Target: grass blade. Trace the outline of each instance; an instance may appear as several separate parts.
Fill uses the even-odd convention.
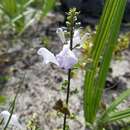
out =
[[[44,0],[43,8],[42,12],[43,10],[43,15],[46,16],[48,12],[52,9],[56,1],[54,0]]]
[[[1,2],[0,3],[2,8],[5,14],[6,13],[10,18],[14,18],[12,17],[16,16],[17,12],[17,4],[16,0],[1,0]]]
[[[105,124],[116,121],[129,117],[130,117],[130,108],[127,109],[122,111],[114,112],[110,114],[109,115],[109,116],[103,119],[102,122],[104,124]]]
[[[115,9],[115,15],[113,17],[117,18],[116,19],[112,19],[112,23],[110,27],[110,32],[108,34],[108,40],[106,39],[107,40],[105,50],[104,48],[103,60],[102,60],[100,68],[98,77],[99,77],[96,83],[95,88],[94,103],[93,108],[95,111],[96,114],[96,110],[100,102],[102,96],[103,90],[105,83],[105,81],[106,79],[109,66],[111,60],[114,47],[115,47],[117,42],[116,41],[118,35],[119,27],[120,29],[121,18],[123,14],[122,8],[124,11],[125,6],[124,5],[124,0],[120,1],[118,3],[117,7]]]
[[[10,113],[10,114],[9,118],[4,128],[4,130],[6,130],[10,122],[11,118],[13,114],[14,108],[15,108],[16,100],[21,89],[21,87],[25,79],[25,77],[26,73],[25,73],[23,78],[18,87],[18,89],[12,103],[9,109]],[[3,120],[2,119],[2,121],[3,121]]]
[[[103,89],[105,81],[107,74],[108,69],[112,55],[113,50],[116,44],[117,37],[119,30],[123,13],[124,13],[124,9],[126,4],[126,0],[107,0],[106,3],[103,13],[96,36],[94,43],[94,46],[92,50],[92,60],[91,67],[88,71],[87,69],[86,72],[84,86],[84,106],[85,118],[87,122],[93,123],[93,122],[95,119],[96,115],[99,105],[103,91]],[[101,65],[102,66],[98,66],[101,57],[101,55],[103,59]],[[97,71],[97,68],[99,68],[99,71]]]
[[[105,115],[106,116],[110,113],[114,111],[114,108],[115,110],[117,106],[124,100],[129,96],[130,96],[130,89],[129,89],[124,92],[114,101],[112,103],[107,109],[103,115],[102,118],[104,117],[105,119]]]

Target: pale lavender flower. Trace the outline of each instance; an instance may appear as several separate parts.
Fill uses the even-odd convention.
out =
[[[22,130],[23,128],[20,123],[19,124],[18,118],[16,114],[13,114],[10,120],[9,125],[10,126],[12,126],[18,129]],[[4,120],[3,119],[4,127],[5,127],[7,123],[10,116],[10,113],[7,111],[3,111],[0,113],[0,117],[1,115],[2,117]]]
[[[79,45],[78,49],[79,47],[80,49],[83,45],[83,44],[87,38],[89,34],[90,33],[85,33],[81,38],[80,31],[78,29],[74,31],[73,42],[73,47],[76,47],[74,46]],[[68,43],[70,42],[69,40]]]
[[[67,44],[68,45],[64,45],[62,50],[58,55],[57,53],[56,58],[58,62],[60,67],[66,70],[71,69],[75,63],[76,64],[78,61],[78,60],[74,53],[69,49],[69,45]]]
[[[74,53],[69,49],[69,45],[67,44],[68,45],[64,45],[62,51],[60,53],[55,56],[53,56],[55,55],[48,50],[49,49],[44,48],[40,48],[37,53],[41,56],[42,56],[44,60],[43,62],[46,64],[48,64],[50,62],[55,64],[61,68],[65,70],[71,69],[75,63],[76,64],[78,61],[78,60]]]
[[[79,47],[80,49],[87,38],[89,34],[90,33],[85,33],[81,38],[80,31],[81,30],[77,29],[75,31],[74,29],[73,43],[73,47],[76,47],[74,46],[79,45],[78,49]],[[65,35],[63,29],[62,28],[58,28],[56,32],[62,42],[62,43],[66,43]],[[68,40],[67,43],[70,44],[70,40]]]
[[[62,42],[62,43],[66,43],[65,35],[63,29],[62,28],[58,28],[56,31],[57,34]]]
[[[48,64],[50,62],[55,64],[59,66],[59,64],[56,59],[56,58],[53,53],[52,53],[47,49],[43,47],[41,48],[37,51],[38,55],[42,56],[44,60],[43,63],[45,62],[45,64]]]

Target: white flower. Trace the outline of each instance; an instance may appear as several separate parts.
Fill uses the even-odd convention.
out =
[[[81,39],[79,30],[75,30],[74,32],[73,41],[73,46],[74,46],[81,43]],[[70,42],[70,41],[69,40],[69,42]]]
[[[45,62],[45,64],[49,64],[47,63],[51,62],[59,66],[59,64],[56,59],[56,58],[53,53],[52,53],[47,49],[43,47],[44,48],[41,48],[37,51],[38,55],[42,56],[44,60],[43,63]]]
[[[21,130],[22,130],[22,127],[18,120],[18,118],[16,114],[13,114],[10,120],[9,125],[12,126],[13,126]],[[2,111],[0,114],[1,117],[2,115],[4,126],[5,127],[7,123],[10,116],[10,113],[7,111]]]
[[[58,28],[56,31],[57,34],[62,42],[62,43],[66,43],[66,41],[63,29],[62,28]]]
[[[73,47],[76,47],[74,46],[79,45],[78,49],[79,48],[81,48],[87,37],[88,37],[89,33],[85,33],[81,38],[80,31],[78,29],[74,31],[73,42]],[[56,32],[63,44],[64,43],[66,42],[66,41],[63,29],[62,28],[58,28]],[[68,40],[67,43],[70,44],[70,40]]]
[[[48,49],[44,48],[40,48],[37,53],[41,56],[43,57],[45,65],[46,64],[48,64],[50,62],[55,64],[61,68],[65,70],[71,69],[75,63],[76,64],[78,61],[78,60],[74,53],[69,49],[69,45],[67,44],[68,45],[64,45],[62,50],[59,54],[58,53],[55,57],[54,54],[49,51]]]
[[[80,48],[84,45],[83,44],[87,38],[89,34],[90,33],[85,33],[81,38],[80,31],[79,30],[75,30],[74,32],[73,41],[73,47],[76,47],[74,46],[79,45],[78,48]],[[70,41],[67,42],[70,43]]]

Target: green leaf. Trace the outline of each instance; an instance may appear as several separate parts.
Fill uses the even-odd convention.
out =
[[[26,73],[24,73],[24,76],[18,87],[18,89],[14,98],[9,109],[10,115],[5,125],[4,130],[7,130],[7,128],[9,124],[14,111],[17,98],[19,93],[21,89],[22,84],[23,85],[25,78]]]
[[[42,12],[43,10],[43,15],[46,16],[48,12],[52,9],[55,4],[56,0],[44,0],[43,8]]]
[[[104,118],[110,113],[114,111],[119,104],[129,96],[130,96],[130,89],[127,90],[121,94],[121,95],[117,97],[115,101],[112,102],[112,103],[107,109],[103,115],[102,118]]]
[[[29,1],[31,0],[16,0],[20,5],[24,5]]]
[[[130,89],[129,89],[124,92],[119,96],[118,96],[116,100],[112,102],[112,103],[101,116],[98,120],[98,124],[103,124],[108,123],[112,121],[117,121],[118,119],[122,119],[128,117],[130,114],[130,113],[126,113],[128,109],[124,111],[124,113],[124,115],[120,115],[123,113],[123,111],[119,112],[115,112],[116,109],[118,105],[130,95]]]
[[[114,112],[109,114],[108,117],[104,118],[102,121],[103,125],[104,124],[116,121],[129,117],[130,117],[130,108],[127,109],[122,111]]]
[[[96,113],[97,113],[102,95],[105,82],[106,79],[109,66],[111,60],[114,47],[115,47],[118,34],[120,26],[126,3],[126,0],[106,0],[105,6],[104,9],[100,22],[97,32],[94,42],[94,46],[92,49],[91,57],[92,61],[91,66],[88,70],[86,67],[86,72],[84,84],[84,111],[86,123],[87,122],[93,123],[96,117]],[[101,65],[99,67],[99,63],[101,60]],[[102,62],[101,59],[101,57],[102,58]]]
[[[12,17],[16,16],[17,12],[17,4],[16,0],[1,0],[0,5],[1,3],[1,7],[5,14],[6,13],[10,18],[14,18]]]
[[[0,104],[1,104],[5,103],[6,99],[6,97],[2,96],[0,96]]]
[[[36,0],[18,0],[19,6],[20,4],[20,9],[23,11],[25,9]]]

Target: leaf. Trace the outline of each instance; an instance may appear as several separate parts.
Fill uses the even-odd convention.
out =
[[[130,89],[129,89],[124,92],[119,96],[115,99],[116,100],[112,102],[112,103],[107,109],[103,115],[102,118],[104,118],[110,113],[114,111],[114,108],[115,110],[117,106],[124,100],[129,96],[130,96]]]
[[[44,0],[43,9],[42,9],[44,17],[45,16],[46,16],[48,12],[52,9],[55,4],[56,0]]]
[[[16,0],[19,4],[23,6],[29,1],[31,0]]]
[[[35,0],[18,0],[21,10],[22,10],[26,9],[29,5],[33,3]]]
[[[26,73],[24,73],[23,79],[21,81],[18,87],[18,89],[14,98],[11,104],[9,109],[10,115],[7,121],[3,130],[7,130],[8,125],[9,125],[11,118],[12,117],[15,106],[18,95],[21,89],[22,84],[23,85],[25,78]],[[3,120],[2,119],[2,121],[3,121]]]
[[[1,3],[2,9],[4,12],[5,13],[11,18],[14,18],[12,17],[16,16],[17,12],[17,4],[16,0],[1,0],[0,5]]]
[[[6,99],[6,97],[2,96],[0,96],[0,104],[1,104],[5,103]]]
[[[126,3],[126,0],[106,0],[106,1],[104,9],[100,22],[96,35],[94,42],[94,46],[92,49],[91,55],[92,63],[91,61],[91,66],[88,70],[86,67],[86,72],[84,84],[84,109],[86,123],[87,122],[93,123],[96,117],[96,114],[98,110],[102,95],[105,82],[106,79],[109,66],[112,56],[113,50],[116,45],[116,42],[120,26]],[[101,62],[101,64],[99,67],[99,62]]]
[[[103,125],[104,124],[116,121],[120,120],[124,118],[130,117],[130,108],[127,109],[122,111],[114,112],[109,114],[108,117],[104,118],[102,121]]]
[[[70,115],[70,111],[69,110],[66,106],[67,105],[64,105],[62,100],[60,98],[55,104],[53,107],[53,109],[64,114],[67,113],[65,114]]]

